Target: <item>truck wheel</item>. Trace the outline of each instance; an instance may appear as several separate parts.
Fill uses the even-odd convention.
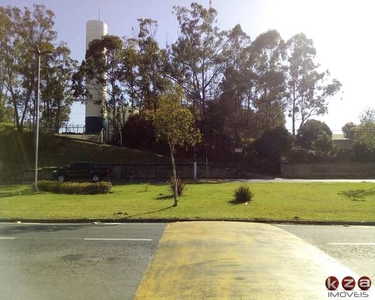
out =
[[[93,175],[92,178],[93,183],[94,182],[98,182],[100,179],[98,175]]]
[[[64,182],[66,180],[64,175],[59,175],[57,178],[58,181],[60,182]]]

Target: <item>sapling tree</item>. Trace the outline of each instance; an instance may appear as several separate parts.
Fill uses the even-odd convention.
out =
[[[154,122],[155,129],[157,138],[165,140],[169,147],[173,172],[172,179],[174,183],[174,206],[178,206],[177,175],[175,160],[175,151],[178,146],[185,146],[189,145],[193,146],[200,141],[201,137],[199,129],[196,129],[194,125],[194,119],[193,115],[188,108],[182,106],[181,102],[183,95],[181,89],[171,88],[169,91],[161,95],[159,101],[159,108],[156,112]]]

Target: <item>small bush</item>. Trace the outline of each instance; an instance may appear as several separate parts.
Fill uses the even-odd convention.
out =
[[[38,188],[43,191],[61,194],[79,194],[86,195],[101,194],[105,194],[110,192],[112,187],[111,183],[107,182],[87,183],[89,182],[69,182],[47,181],[38,181]]]
[[[232,201],[239,203],[244,203],[249,202],[253,199],[254,195],[254,194],[250,189],[249,187],[245,185],[242,185],[235,189],[233,196],[234,196],[234,200]]]
[[[181,179],[178,176],[177,178],[177,192],[179,197],[183,195],[186,191],[188,189],[187,186],[186,182]],[[172,195],[174,195],[175,188],[175,184],[172,175],[168,181],[167,179],[167,182],[169,186],[169,190],[171,191]]]

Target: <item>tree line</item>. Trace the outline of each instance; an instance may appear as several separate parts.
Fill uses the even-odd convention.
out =
[[[99,88],[105,84],[107,93],[102,100],[111,125],[117,134],[122,134],[125,145],[138,148],[159,149],[164,146],[156,143],[153,120],[160,106],[160,100],[177,86],[182,90],[182,97],[178,97],[179,104],[190,110],[194,118],[194,125],[202,134],[201,152],[207,146],[212,153],[222,157],[229,157],[235,148],[247,148],[272,130],[285,130],[286,118],[292,118],[292,135],[296,136],[305,123],[313,117],[326,114],[329,98],[337,94],[341,87],[339,80],[330,78],[329,72],[321,67],[317,61],[317,53],[312,40],[302,33],[297,34],[285,41],[275,29],[261,34],[253,40],[243,30],[239,24],[228,30],[222,30],[217,26],[218,16],[215,9],[193,3],[188,7],[175,6],[173,10],[178,22],[178,36],[176,40],[161,47],[155,37],[158,26],[157,20],[138,19],[138,28],[133,30],[133,36],[124,38],[108,35],[90,43],[84,61],[79,64],[70,58],[70,52],[66,44],[57,42],[57,34],[53,29],[54,13],[41,5],[34,5],[32,10],[13,7],[0,7],[0,24],[3,29],[0,34],[0,118],[14,121],[21,131],[26,121],[31,122],[35,114],[34,100],[36,95],[36,57],[28,50],[37,43],[42,50],[52,50],[53,54],[42,57],[42,121],[56,128],[69,120],[70,105],[75,101],[86,102],[90,97],[88,83]]]
[[[181,104],[189,108],[194,116],[195,125],[202,132],[204,144],[209,144],[211,149],[222,154],[236,147],[247,147],[266,132],[279,127],[285,127],[286,117],[291,117],[293,126],[293,136],[310,118],[327,113],[328,99],[336,94],[342,86],[337,79],[330,79],[328,70],[323,70],[316,60],[316,50],[311,39],[300,32],[285,42],[276,30],[270,30],[260,35],[253,41],[242,29],[239,24],[227,31],[217,28],[217,12],[213,9],[207,9],[195,2],[189,7],[174,6],[174,10],[179,26],[178,39],[162,48],[155,39],[158,22],[150,19],[138,19],[139,25],[138,29],[133,31],[133,37],[122,39],[116,36],[108,35],[91,43],[79,71],[74,77],[75,96],[84,99],[90,99],[87,83],[96,84],[98,89],[103,85],[107,86],[107,94],[103,100],[115,131],[122,129],[123,140],[127,146],[149,148],[154,146],[155,137],[150,133],[154,116],[159,107],[159,98],[173,85],[178,85],[184,94]],[[125,125],[124,112],[136,112]]]

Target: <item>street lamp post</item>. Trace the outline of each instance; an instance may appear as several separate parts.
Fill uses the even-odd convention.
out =
[[[205,171],[206,175],[206,184],[208,181],[208,145],[210,144],[206,143],[205,146],[205,158],[206,172]]]
[[[31,50],[31,52],[37,55],[38,61],[38,70],[37,87],[36,108],[35,113],[36,117],[35,121],[36,121],[35,152],[35,176],[34,187],[36,192],[38,191],[38,187],[37,183],[38,179],[38,159],[39,139],[39,112],[40,92],[40,64],[41,56],[52,52],[50,51],[40,51],[39,47],[40,46],[36,45],[35,50]]]

